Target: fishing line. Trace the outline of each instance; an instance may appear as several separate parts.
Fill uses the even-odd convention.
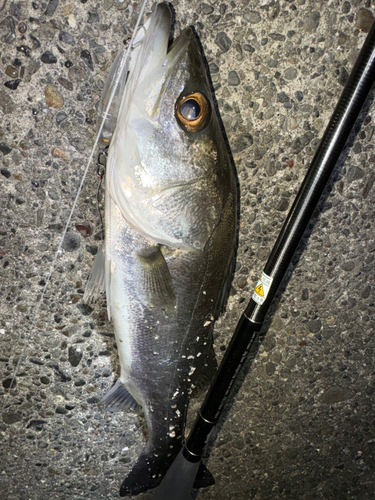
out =
[[[107,115],[109,114],[110,108],[120,81],[123,77],[123,72],[129,57],[130,50],[133,48],[133,43],[141,22],[144,12],[148,0],[144,0],[141,7],[133,32],[130,42],[127,46],[123,57],[119,66],[119,70],[113,83],[113,87],[99,128],[97,133],[96,138],[84,171],[70,212],[66,223],[57,249],[54,255],[40,298],[37,302],[32,314],[31,320],[29,320],[30,326],[34,325],[49,284],[50,283],[52,274],[55,269],[59,255],[63,253],[62,246],[67,233],[82,189],[89,169],[91,164],[103,130]],[[21,362],[27,348],[24,346],[18,359],[14,373],[11,377],[10,390],[14,388],[14,384]],[[18,341],[16,348],[19,343]]]
[[[102,237],[104,238],[104,225],[102,213],[102,207],[100,195],[102,186],[103,186],[103,181],[105,173],[106,165],[108,158],[108,152],[109,144],[104,149],[99,155],[97,162],[97,174],[99,181],[97,192],[97,199],[98,211],[100,219]],[[105,163],[101,163],[101,159],[103,162]],[[99,157],[102,155],[102,158]],[[103,157],[105,158],[103,161]]]

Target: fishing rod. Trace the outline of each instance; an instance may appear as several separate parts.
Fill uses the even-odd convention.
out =
[[[176,458],[156,491],[153,500],[190,500],[194,482],[209,435],[219,418],[228,396],[240,370],[263,325],[265,317],[312,215],[343,149],[356,120],[375,80],[375,21],[361,50],[310,166],[257,284],[250,301],[240,319],[215,377],[207,394],[184,446]]]

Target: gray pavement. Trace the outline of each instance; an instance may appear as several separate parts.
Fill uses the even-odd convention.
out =
[[[2,370],[0,424],[0,498],[6,500],[118,499],[118,487],[145,445],[144,422],[136,414],[108,413],[97,404],[116,378],[117,363],[111,324],[107,323],[104,299],[90,308],[82,303],[83,290],[101,237],[101,223],[97,205],[98,178],[93,164],[72,219],[65,251],[58,258],[41,304],[40,297],[94,141],[96,116],[95,106],[115,51],[134,25],[137,4],[112,0],[71,2],[60,0],[41,2],[0,0],[0,53],[1,57],[0,120],[0,366]],[[208,465],[217,483],[196,495],[201,500],[292,499],[370,499],[375,497],[374,364],[374,321],[375,189],[374,106],[370,102],[361,118],[363,123],[335,170],[335,177],[310,228],[310,236],[294,260],[294,271],[274,307],[268,331],[210,447]],[[206,53],[222,117],[237,168],[241,191],[241,217],[237,269],[226,313],[216,324],[215,349],[219,361],[254,287],[306,171],[374,17],[375,4],[369,0],[301,0],[175,1],[176,33],[187,24],[194,24]],[[15,389],[8,388],[20,358]],[[200,406],[197,399],[191,403],[192,414]],[[138,497],[150,499],[150,492]]]

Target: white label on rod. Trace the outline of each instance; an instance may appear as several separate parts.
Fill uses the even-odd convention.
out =
[[[273,280],[274,279],[262,272],[262,276],[261,277],[258,281],[252,296],[252,298],[255,302],[259,304],[263,304],[266,299]]]

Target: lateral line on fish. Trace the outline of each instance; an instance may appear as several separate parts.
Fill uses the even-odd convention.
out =
[[[45,285],[41,293],[40,298],[35,307],[31,319],[28,321],[31,327],[35,324],[35,320],[40,310],[40,307],[44,299],[52,274],[55,269],[58,258],[62,253],[62,247],[64,239],[67,233],[80,195],[89,169],[96,151],[103,128],[113,100],[116,93],[117,86],[124,75],[122,74],[129,56],[130,51],[133,47],[133,43],[141,22],[148,0],[144,0],[137,19],[130,42],[127,47],[120,65],[120,70],[114,84],[104,113],[88,160],[70,212],[66,223],[57,249],[55,253],[47,276]],[[28,349],[24,346],[19,357],[11,379],[9,390],[15,389],[14,383],[22,360],[26,350]],[[19,343],[17,341],[17,347]]]
[[[192,325],[193,318],[198,305],[199,299],[203,288],[203,284],[202,284],[199,290],[199,294],[197,296],[191,316],[191,317],[188,328],[187,327],[186,332],[183,343],[182,345],[185,346],[186,344],[186,340],[188,336],[188,334]],[[172,382],[169,387],[169,394],[171,394],[172,384]],[[206,263],[205,273],[204,273],[206,276],[208,265],[208,263]],[[174,371],[174,376],[177,372],[177,365]],[[191,394],[189,394],[189,400],[190,402],[190,398]],[[185,430],[186,429],[183,429],[183,435]],[[186,424],[186,419],[185,421],[185,426]],[[186,413],[186,417],[187,419],[187,415]],[[183,438],[184,440],[184,436],[182,436]]]

